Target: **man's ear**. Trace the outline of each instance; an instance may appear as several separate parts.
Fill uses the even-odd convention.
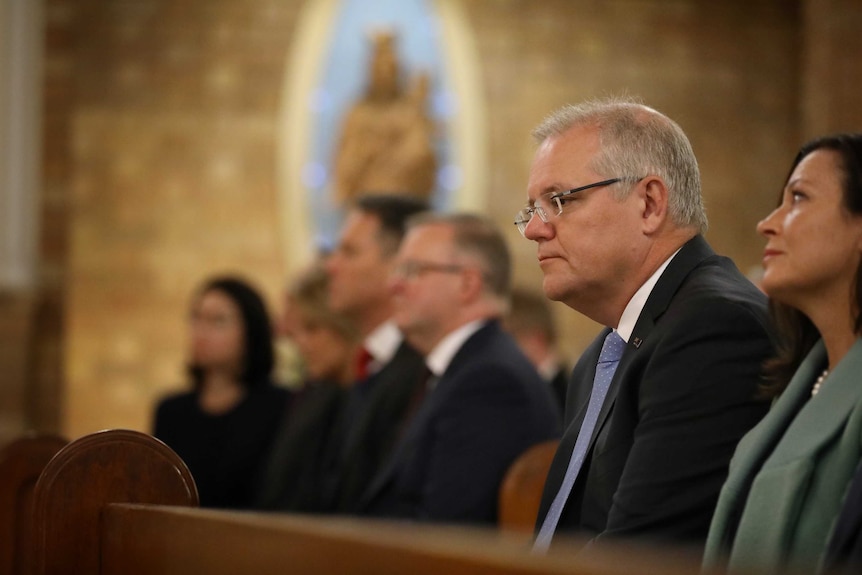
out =
[[[648,176],[639,182],[637,192],[641,195],[643,202],[643,211],[642,215],[643,229],[644,233],[651,234],[661,229],[668,217],[668,207],[669,197],[667,187],[662,179],[656,176]]]
[[[484,278],[481,269],[477,266],[471,266],[466,268],[462,274],[461,293],[463,301],[474,301],[480,297],[484,288]]]

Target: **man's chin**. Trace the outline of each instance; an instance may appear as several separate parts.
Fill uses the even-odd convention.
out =
[[[546,275],[543,281],[542,287],[545,295],[549,300],[556,301],[561,301],[565,296],[564,286],[559,285],[559,283],[555,282],[553,278]]]

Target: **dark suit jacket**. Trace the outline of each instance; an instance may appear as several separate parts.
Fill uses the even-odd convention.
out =
[[[551,390],[558,404],[561,414],[563,413],[565,409],[568,380],[568,371],[564,368],[561,367],[550,381]]]
[[[824,565],[826,569],[834,570],[843,567],[849,572],[859,572],[862,568],[862,464],[860,464],[846,494],[841,513],[834,528],[827,550]]]
[[[464,343],[446,370],[426,396],[387,465],[376,477],[362,501],[360,511],[365,515],[456,522],[495,522],[497,517],[497,495],[503,475],[516,457],[532,445],[559,435],[559,416],[549,389],[509,335],[503,332],[495,320],[481,328]]]
[[[771,352],[765,297],[739,272],[730,260],[716,255],[701,236],[688,241],[667,267],[646,302],[613,378],[590,443],[590,450],[565,507],[556,532],[581,531],[589,535],[636,536],[703,545],[716,501],[737,441],[767,412],[767,403],[754,400],[762,362]],[[606,329],[591,344],[574,368],[566,407],[566,429],[548,476],[537,521],[540,526],[563,479],[583,419]]]
[[[334,426],[345,395],[345,390],[335,383],[324,381],[306,382],[303,388],[294,395],[286,410],[279,430],[273,442],[257,496],[256,507],[265,510],[304,512],[318,512],[327,510],[321,488],[327,455],[330,450]]]
[[[426,368],[422,356],[405,341],[400,346],[391,360],[365,382],[361,382],[350,391],[354,402],[350,408],[353,412],[342,423],[342,442],[332,448],[338,451],[335,455],[333,510],[343,513],[356,513],[360,497],[391,452],[404,422],[404,418],[417,387],[423,383]]]

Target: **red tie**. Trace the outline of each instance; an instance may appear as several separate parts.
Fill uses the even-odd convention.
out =
[[[362,381],[368,378],[369,374],[369,367],[373,357],[366,348],[362,347],[357,352],[355,363],[355,371],[357,380]]]

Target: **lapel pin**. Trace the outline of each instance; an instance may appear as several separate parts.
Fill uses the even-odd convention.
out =
[[[641,338],[635,337],[631,340],[633,345],[636,349],[639,348],[643,341]]]

